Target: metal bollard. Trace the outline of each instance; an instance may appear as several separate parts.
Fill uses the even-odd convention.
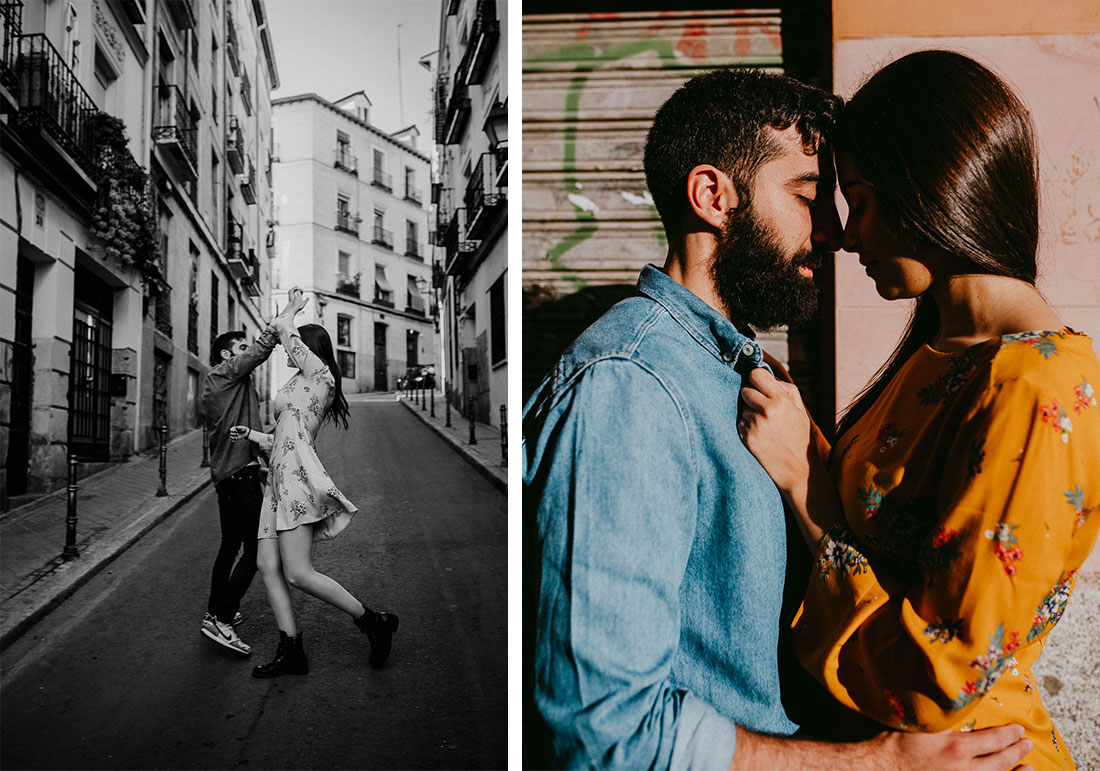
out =
[[[475,397],[471,395],[468,400],[469,435],[469,444],[473,445],[477,444],[475,432]]]
[[[67,489],[68,499],[68,506],[66,520],[66,538],[62,553],[63,559],[70,559],[80,556],[76,544],[77,506],[77,460],[75,454],[70,454],[68,460],[68,485]]]
[[[451,406],[449,390],[449,385],[447,391],[444,395],[445,399],[445,413],[446,417],[445,428],[452,428],[451,415]]]
[[[203,453],[202,460],[199,467],[209,467],[210,464],[209,459],[209,439],[206,421],[204,419],[203,424],[203,441],[202,445]]]
[[[167,459],[167,438],[168,428],[166,423],[163,423],[159,430],[160,435],[159,456],[159,464],[160,486],[156,493],[156,497],[164,497],[168,495],[166,487]]]
[[[426,393],[427,389],[427,382],[426,377],[421,386],[421,394],[420,403],[421,411],[426,411],[427,403],[427,397]]]
[[[430,392],[430,417],[434,418],[436,417],[435,406],[435,390],[433,385]]]
[[[507,467],[507,410],[506,405],[501,404],[500,409],[501,452],[502,456],[501,465]]]

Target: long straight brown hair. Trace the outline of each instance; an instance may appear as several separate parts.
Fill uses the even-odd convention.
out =
[[[872,184],[897,236],[915,248],[937,247],[968,262],[973,272],[1008,276],[1035,284],[1038,241],[1038,168],[1030,113],[1000,77],[969,57],[950,51],[931,50],[912,53],[893,62],[874,74],[841,109],[835,140],[836,151],[851,156],[865,180]],[[907,359],[939,331],[939,314],[930,295],[918,297],[908,327],[891,356],[847,408],[837,428],[838,438],[864,415]]]

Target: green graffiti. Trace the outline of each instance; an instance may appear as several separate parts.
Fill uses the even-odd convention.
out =
[[[524,61],[524,72],[544,72],[553,70],[550,64],[573,63],[573,72],[586,73],[612,62],[650,51],[656,53],[665,69],[678,66],[672,42],[658,37],[652,37],[611,47],[600,53],[591,44],[571,43]],[[581,193],[576,178],[576,162],[577,124],[581,99],[587,85],[588,74],[578,74],[571,79],[567,90],[563,119],[565,123],[563,157],[564,186],[567,194]],[[560,261],[562,256],[591,237],[600,227],[593,213],[573,203],[574,215],[578,223],[577,228],[548,250],[547,255],[552,270],[568,273],[571,269]],[[651,205],[652,214],[658,223],[654,230],[656,240],[662,249],[667,248],[667,240],[655,208]],[[562,276],[579,290],[589,286],[578,274]]]

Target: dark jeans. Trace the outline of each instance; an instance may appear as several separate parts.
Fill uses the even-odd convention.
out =
[[[259,519],[263,497],[258,466],[248,466],[216,484],[221,528],[221,544],[213,567],[208,611],[224,623],[230,623],[239,608],[241,600],[257,572],[257,541]],[[243,545],[243,554],[234,567],[234,562]]]

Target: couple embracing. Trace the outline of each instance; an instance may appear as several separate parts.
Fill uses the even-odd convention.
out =
[[[1038,768],[1072,768],[1071,756],[1041,702],[1031,670],[1098,534],[1100,418],[1093,391],[1100,369],[1089,338],[1063,325],[1035,288],[1038,223],[1038,162],[1028,111],[989,69],[956,52],[926,51],[902,57],[877,73],[847,102],[786,77],[757,71],[713,71],[686,82],[657,112],[645,147],[645,177],[669,239],[667,262],[642,270],[635,296],[616,305],[575,340],[524,409],[525,611],[525,762],[531,766],[754,768],[923,767],[1008,769],[1022,762]],[[830,443],[811,420],[786,370],[755,341],[754,331],[809,319],[815,309],[814,271],[839,247],[856,254],[882,298],[917,300],[910,324],[890,359],[845,412]],[[792,721],[800,695],[782,692],[780,670],[785,649],[812,675],[822,699]],[[809,578],[786,588],[800,600],[784,624],[786,570]],[[837,182],[849,208],[843,227],[832,202]]]

